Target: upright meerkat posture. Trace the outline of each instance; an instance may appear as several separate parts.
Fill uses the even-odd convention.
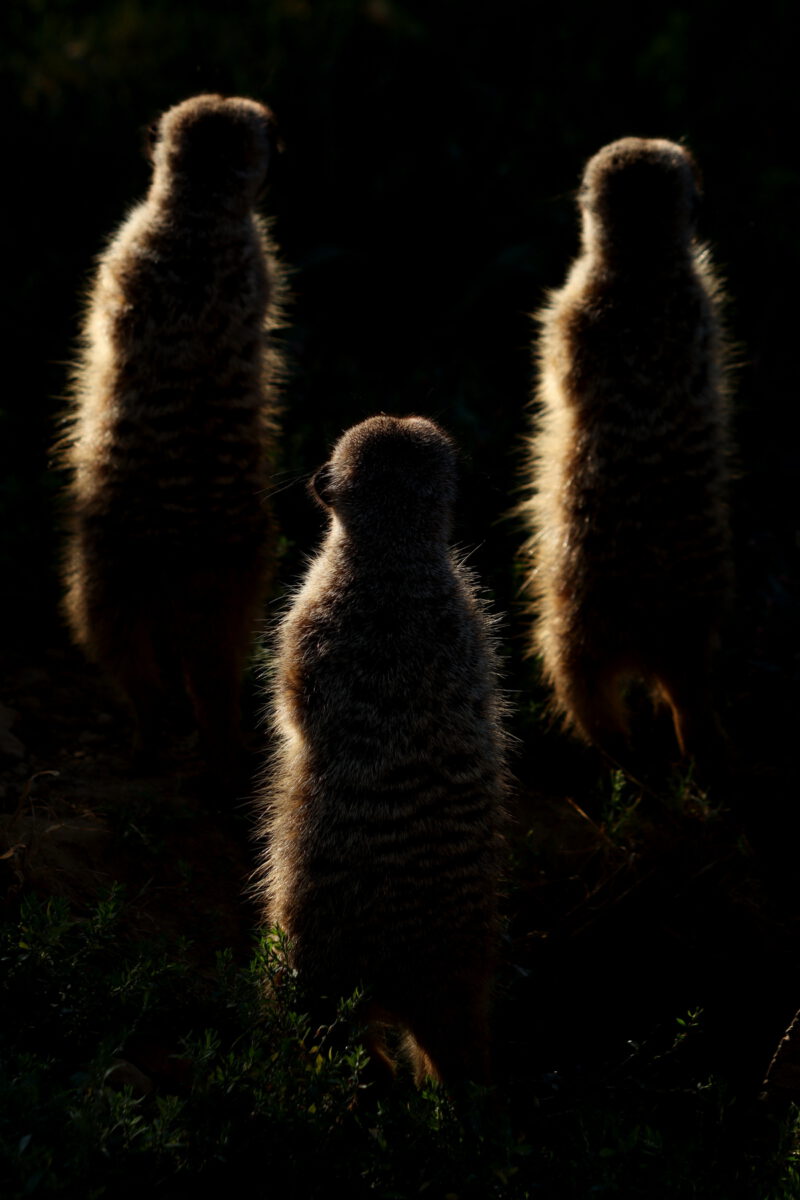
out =
[[[239,742],[239,687],[254,627],[273,570],[274,528],[267,497],[273,465],[279,361],[269,333],[278,321],[282,281],[265,225],[254,212],[273,149],[273,118],[265,105],[246,99],[201,94],[166,111],[153,129],[153,179],[146,199],[132,211],[99,259],[83,329],[83,351],[75,373],[75,404],[63,454],[70,471],[71,526],[65,559],[66,613],[75,639],[108,670],[130,700],[136,716],[140,750],[152,751],[164,694],[188,688],[208,759],[222,766]]]
[[[627,749],[628,724],[623,691],[626,680],[643,677],[669,704],[682,753],[716,753],[722,743],[710,689],[711,658],[731,580],[727,492],[726,390],[718,305],[719,289],[706,251],[694,238],[698,185],[694,160],[684,148],[665,140],[626,138],[604,147],[586,165],[580,197],[583,248],[561,290],[554,292],[540,316],[538,416],[530,447],[531,495],[525,506],[532,531],[530,588],[537,614],[532,648],[541,655],[557,708],[580,735],[616,756]]]
[[[379,1027],[389,1023],[402,1028],[418,1077],[429,1071],[453,1088],[467,1080],[486,1082],[489,1069],[487,1009],[496,942],[496,896],[501,859],[501,814],[506,781],[493,637],[473,579],[448,546],[455,489],[455,450],[449,438],[428,419],[378,416],[348,430],[314,480],[316,495],[331,512],[328,535],[278,632],[272,700],[277,747],[265,795],[267,848],[263,877],[267,920],[288,932],[293,964],[309,996],[336,998],[363,984],[369,999],[368,1020],[373,1054],[386,1059]]]

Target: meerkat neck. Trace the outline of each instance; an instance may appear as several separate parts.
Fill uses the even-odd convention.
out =
[[[587,213],[584,218],[582,241],[583,253],[596,265],[610,273],[646,277],[656,275],[660,277],[681,273],[690,267],[697,254],[697,244],[695,238],[686,234],[660,237],[642,237],[638,231],[620,231],[610,230],[596,223]]]
[[[246,225],[254,219],[252,205],[241,197],[221,195],[210,197],[188,182],[181,182],[173,178],[163,179],[157,175],[153,180],[148,196],[149,203],[159,210],[167,220],[172,218],[184,226],[188,223],[228,229]]]
[[[427,525],[424,530],[407,525],[403,528],[380,526],[376,522],[369,526],[357,523],[346,526],[335,516],[329,535],[331,548],[339,552],[358,569],[362,566],[368,572],[396,575],[400,578],[409,576],[408,566],[416,568],[425,567],[430,570],[440,568],[449,561],[450,550],[445,531],[432,531]]]

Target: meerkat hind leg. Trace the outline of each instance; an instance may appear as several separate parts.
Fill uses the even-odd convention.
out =
[[[441,1082],[454,1096],[470,1083],[487,1086],[491,1083],[490,1052],[487,987],[483,985],[475,995],[465,994],[464,990],[439,992],[423,1010],[414,1014],[408,1023],[409,1034],[404,1047],[410,1056],[418,1085],[428,1075]]]
[[[111,661],[113,675],[130,708],[134,721],[133,744],[134,762],[136,769],[145,772],[159,768],[165,748],[165,729],[168,719],[167,704],[162,667],[159,660],[154,629],[151,621],[133,616],[126,624],[124,636],[117,639],[106,661]]]
[[[677,742],[682,758],[693,758],[701,768],[724,774],[730,765],[731,747],[718,716],[709,679],[709,669],[702,659],[690,661],[684,656],[676,657],[668,665],[660,668],[657,674],[659,689],[671,712]]]
[[[579,735],[603,753],[614,765],[622,767],[631,759],[628,719],[624,695],[624,679],[621,672],[613,666],[586,656],[566,662],[557,673],[555,683],[556,705]]]

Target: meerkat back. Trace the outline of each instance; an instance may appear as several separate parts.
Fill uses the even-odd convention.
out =
[[[496,945],[496,892],[500,867],[501,817],[505,788],[504,746],[491,626],[471,577],[454,558],[448,543],[454,488],[454,450],[448,437],[426,419],[377,417],[347,431],[314,481],[316,493],[331,515],[328,536],[278,631],[273,686],[273,721],[277,748],[264,798],[267,850],[262,878],[267,920],[286,929],[298,974],[311,997],[348,995],[360,984],[370,999],[374,1053],[383,1057],[377,1028],[383,1019],[409,1033],[418,1075],[430,1070],[454,1088],[468,1079],[485,1081],[488,1074],[488,996]]]
[[[586,164],[581,191],[582,249],[563,288],[553,294],[540,316],[538,408],[529,459],[529,590],[535,615],[532,649],[541,656],[557,709],[580,735],[624,761],[630,748],[624,689],[630,679],[643,678],[670,706],[681,751],[700,757],[720,755],[723,739],[711,694],[712,657],[732,580],[727,503],[728,463],[727,398],[718,288],[706,250],[695,239],[694,224],[699,192],[696,167],[686,149],[659,139],[627,138],[604,147]]]
[[[209,761],[224,759],[239,740],[239,683],[274,560],[273,521],[267,500],[275,447],[279,358],[270,334],[279,320],[282,279],[265,226],[253,210],[266,176],[274,139],[270,110],[251,100],[201,94],[168,110],[154,127],[152,184],[145,201],[134,209],[101,255],[88,298],[81,356],[75,372],[75,403],[63,454],[71,473],[68,498],[71,522],[65,559],[66,613],[74,637],[114,678],[134,708],[140,749],[153,750],[166,695],[188,690]]]

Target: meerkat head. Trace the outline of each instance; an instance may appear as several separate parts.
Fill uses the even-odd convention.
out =
[[[345,527],[355,533],[366,533],[387,540],[423,535],[438,540],[449,536],[456,488],[456,451],[453,442],[433,421],[417,416],[399,418],[381,415],[369,419],[351,428],[338,441],[327,464],[318,471],[310,486],[314,495],[323,506],[333,511]]]
[[[590,159],[585,169],[579,197],[583,220],[585,242],[590,249],[598,248],[614,256],[634,252],[640,258],[689,246],[694,235],[700,191],[699,173],[693,158],[686,149],[668,140],[628,137],[606,145]]]
[[[251,208],[264,184],[276,139],[274,118],[267,106],[253,100],[206,94],[193,97],[167,110],[150,129],[150,153],[154,169],[154,180],[204,206],[243,209]]]

